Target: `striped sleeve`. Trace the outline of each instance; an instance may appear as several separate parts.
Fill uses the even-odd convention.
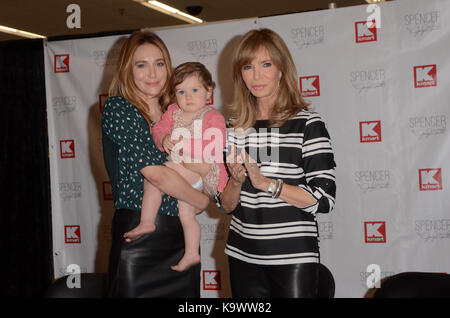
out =
[[[335,162],[330,137],[325,124],[320,115],[315,112],[311,112],[309,117],[306,122],[305,126],[302,151],[303,164],[306,180],[306,185],[299,186],[311,194],[317,201],[317,203],[309,207],[302,209],[306,212],[313,213],[330,213],[334,206],[336,194],[335,173]]]

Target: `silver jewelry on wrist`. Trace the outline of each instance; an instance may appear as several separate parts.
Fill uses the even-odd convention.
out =
[[[275,191],[272,195],[272,199],[273,197],[274,199],[278,198],[281,193],[282,188],[283,186],[283,182],[284,184],[283,180],[279,179],[277,179],[277,186]]]
[[[277,181],[273,179],[272,179],[270,183],[267,191],[269,191],[267,192],[273,196],[277,187]]]

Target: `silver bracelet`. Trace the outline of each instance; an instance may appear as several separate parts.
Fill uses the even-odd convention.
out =
[[[273,196],[277,188],[277,181],[273,179],[272,179],[269,185],[267,192]]]
[[[281,191],[283,186],[283,182],[284,184],[283,180],[279,179],[277,179],[277,187],[275,192],[272,196],[272,198],[276,199],[277,198],[278,198],[281,193]]]

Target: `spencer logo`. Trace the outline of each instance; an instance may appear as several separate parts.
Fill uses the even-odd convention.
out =
[[[291,37],[293,41],[298,48],[305,48],[311,45],[319,44],[324,42],[324,25],[312,25],[310,26],[304,26],[291,29]]]
[[[450,219],[427,219],[423,220],[415,220],[415,231],[418,236],[426,242],[430,242],[438,240],[446,239],[450,239]]]
[[[60,197],[65,201],[70,199],[79,198],[81,197],[81,183],[79,182],[71,182],[67,183],[60,183],[58,184]]]
[[[419,185],[420,191],[425,191],[442,190],[442,175],[441,168],[430,168],[426,169],[419,169]]]
[[[434,65],[415,66],[414,69],[414,87],[416,88],[427,87],[437,86],[437,69],[436,64],[432,64]]]
[[[376,69],[374,70],[366,70],[354,71],[350,73],[350,81],[352,86],[359,92],[365,91],[371,89],[385,86],[385,69]]]
[[[70,71],[69,62],[69,54],[61,54],[59,55],[55,55],[54,58],[54,72],[57,73],[63,73],[68,72]]]
[[[69,113],[74,111],[76,107],[77,103],[77,97],[75,96],[62,96],[58,97],[54,97],[52,100],[53,107],[58,116],[59,115]]]
[[[365,243],[386,243],[386,222],[384,221],[374,221],[370,222],[364,222]]]
[[[78,225],[66,225],[65,228],[65,243],[68,244],[80,244],[81,242],[81,237],[80,226]]]
[[[436,115],[434,116],[422,116],[409,118],[409,126],[411,130],[414,134],[420,138],[435,135],[444,134],[446,131],[446,115]]]
[[[354,174],[354,181],[358,186],[364,193],[372,191],[382,189],[389,188],[390,184],[390,170],[364,170],[362,171],[356,171]]]
[[[380,142],[382,141],[381,134],[381,121],[377,120],[379,121],[369,121],[361,122],[359,123],[360,129],[360,141],[361,143],[372,142]]]
[[[220,223],[216,224],[200,224],[200,225],[202,236],[201,235],[202,244],[213,244],[217,241],[222,241],[226,239],[226,227],[223,223]]]
[[[221,290],[221,272],[216,270],[203,270],[203,290]]]
[[[356,43],[361,43],[366,42],[377,41],[377,33],[376,20],[371,20],[373,21],[361,21],[355,22],[355,33]],[[372,23],[369,28],[369,26],[368,22],[372,22]]]
[[[60,153],[61,159],[71,158],[75,158],[75,149],[74,140],[61,140],[60,143]]]
[[[372,280],[373,279],[376,281],[380,281],[388,277],[395,275],[397,273],[390,271],[381,271],[375,275],[375,273],[374,272],[370,272],[366,270],[367,271],[361,271],[360,274],[360,281],[365,288],[366,288],[370,287],[367,284],[368,280]],[[378,277],[374,277],[376,276],[380,276]]]
[[[102,67],[108,65],[112,65],[116,64],[120,54],[120,49],[112,49],[108,51],[104,50],[96,50],[92,52],[93,58],[94,56],[94,61],[97,66]]]
[[[215,39],[206,39],[208,40],[203,40],[191,41],[187,42],[188,52],[189,50],[190,54],[200,59],[205,57],[217,55],[218,51],[218,47],[217,40]]]
[[[303,97],[307,97],[320,96],[320,85],[319,78],[318,74],[313,76],[309,76],[301,77],[299,78],[300,86],[300,91]]]
[[[404,24],[409,32],[415,36],[421,36],[427,33],[437,30],[442,29],[439,21],[440,17],[440,11],[431,11],[429,12],[419,12],[411,14],[406,14],[404,17]]]

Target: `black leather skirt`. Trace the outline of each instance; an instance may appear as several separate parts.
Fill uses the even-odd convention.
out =
[[[108,285],[108,297],[135,297],[200,298],[200,263],[184,272],[173,271],[169,266],[177,264],[184,254],[184,241],[183,230],[178,217],[173,216],[157,215],[155,232],[145,235],[130,243],[126,243],[122,235],[138,225],[140,221],[140,211],[126,210],[117,210],[114,215],[112,227],[112,243],[109,262]]]

